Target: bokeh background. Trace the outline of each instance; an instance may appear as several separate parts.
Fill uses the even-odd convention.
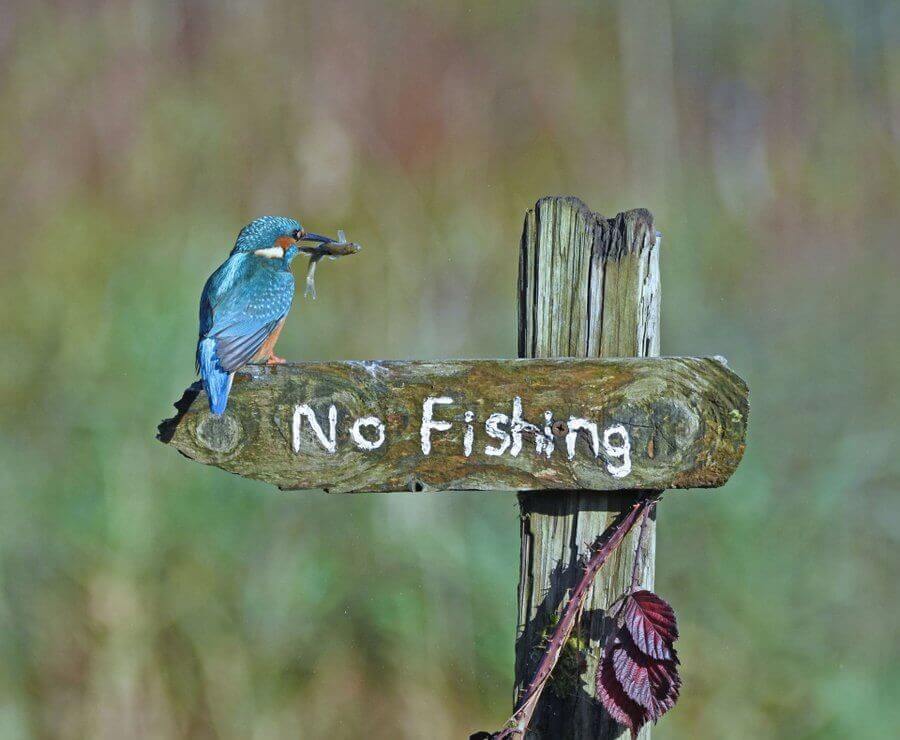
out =
[[[887,0],[576,2],[134,2],[1,0],[0,5],[0,301],[0,409],[0,738],[456,738],[500,726],[510,710],[518,552],[517,504],[514,494],[334,496],[285,493],[186,461],[154,440],[156,426],[192,379],[197,300],[205,278],[226,255],[240,226],[263,213],[294,215],[319,232],[343,228],[367,247],[360,256],[320,267],[318,302],[297,301],[278,348],[292,360],[514,355],[517,243],[524,210],[544,194],[577,194],[606,215],[641,205],[653,210],[663,241],[663,353],[723,354],[752,387],[751,437],[743,465],[723,490],[670,495],[660,509],[657,590],[679,609],[685,687],[679,704],[654,731],[659,738],[890,737],[900,725],[899,424],[900,6]]]

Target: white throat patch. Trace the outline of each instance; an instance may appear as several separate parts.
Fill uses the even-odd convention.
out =
[[[254,250],[253,254],[271,259],[282,259],[284,256],[284,249],[278,245],[264,249]]]

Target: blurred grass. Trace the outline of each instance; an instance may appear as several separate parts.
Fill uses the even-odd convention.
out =
[[[890,2],[700,3],[387,3],[262,3],[5,2],[0,2],[0,217],[4,226],[0,374],[0,737],[456,737],[503,722],[511,697],[518,540],[515,498],[489,495],[332,497],[282,493],[184,461],[153,441],[155,426],[192,378],[197,296],[242,224],[262,213],[292,214],[317,231],[344,229],[367,246],[359,258],[322,266],[317,303],[298,301],[278,347],[289,359],[513,355],[516,258],[523,211],[541,194],[574,192],[605,213],[646,205],[663,231],[664,353],[726,355],[752,388],[751,440],[741,469],[720,492],[670,495],[660,514],[658,590],[680,610],[685,687],[681,703],[654,733],[664,737],[887,737],[900,725],[896,568],[900,528],[897,366],[900,91],[900,14]]]

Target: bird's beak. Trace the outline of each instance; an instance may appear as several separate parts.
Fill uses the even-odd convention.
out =
[[[298,237],[298,242],[303,241],[310,241],[325,244],[337,241],[334,238],[310,232],[304,232]]]

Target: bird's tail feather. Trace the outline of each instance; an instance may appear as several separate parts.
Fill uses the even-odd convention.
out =
[[[233,374],[226,371],[222,368],[215,350],[215,339],[207,337],[201,340],[198,345],[198,364],[204,387],[208,397],[211,412],[216,415],[221,415],[225,411],[232,382]]]

